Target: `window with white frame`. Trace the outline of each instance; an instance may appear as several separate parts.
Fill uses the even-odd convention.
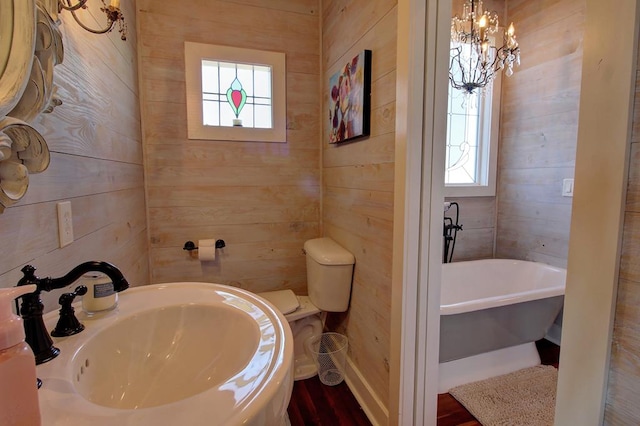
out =
[[[274,142],[286,142],[286,115],[285,60],[284,53],[262,51],[196,43],[185,42],[185,73],[186,77],[188,137],[194,139],[240,140]]]
[[[496,178],[498,134],[500,102],[500,77],[497,76],[491,87],[487,87],[484,91],[477,89],[472,93],[468,94],[449,85],[447,125],[445,176],[445,196],[495,196]]]

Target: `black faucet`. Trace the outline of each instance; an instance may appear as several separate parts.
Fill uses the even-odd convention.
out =
[[[27,343],[32,347],[37,365],[51,360],[59,354],[60,350],[54,346],[44,324],[43,317],[44,306],[40,297],[41,291],[49,291],[62,288],[72,284],[84,274],[90,272],[102,272],[110,278],[117,293],[128,288],[129,284],[117,267],[107,262],[90,261],[78,265],[65,275],[59,278],[38,278],[35,274],[36,267],[27,265],[22,268],[23,276],[16,286],[35,284],[37,287],[36,291],[22,296],[22,302],[20,312],[23,321]]]

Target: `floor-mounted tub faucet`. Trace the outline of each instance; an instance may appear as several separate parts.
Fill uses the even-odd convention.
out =
[[[22,268],[23,276],[16,286],[34,284],[38,287],[36,291],[22,296],[22,303],[19,310],[23,321],[26,337],[26,341],[31,347],[34,353],[37,364],[41,364],[54,358],[61,352],[54,345],[44,324],[43,318],[44,306],[40,297],[41,291],[49,291],[63,288],[72,284],[84,274],[90,272],[101,272],[105,274],[111,279],[115,291],[119,292],[128,288],[129,284],[117,267],[107,262],[91,261],[78,265],[65,275],[59,278],[38,278],[35,274],[36,267],[27,265]]]

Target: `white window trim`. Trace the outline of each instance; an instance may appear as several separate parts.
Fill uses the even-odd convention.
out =
[[[286,142],[286,109],[285,54],[280,52],[274,52],[189,42],[185,42],[185,71],[187,111],[187,127],[189,139],[225,140],[235,141]],[[205,126],[202,119],[203,115],[202,96],[202,59],[217,61],[242,63],[272,67],[273,121],[273,129],[218,126]]]
[[[491,106],[491,116],[489,129],[486,125],[486,120],[481,121],[481,131],[483,136],[481,158],[481,167],[482,165],[482,158],[488,157],[488,161],[485,169],[481,171],[481,181],[487,184],[445,184],[444,193],[445,197],[454,197],[495,196],[496,192],[498,153],[501,98],[501,73],[498,73],[493,82],[493,90]],[[489,141],[488,145],[485,141]]]

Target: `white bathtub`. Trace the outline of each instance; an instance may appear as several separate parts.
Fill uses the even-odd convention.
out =
[[[535,365],[540,362],[534,342],[543,338],[562,308],[564,295],[566,274],[565,270],[540,263],[505,259],[487,259],[443,264],[442,276],[440,318],[440,392],[446,392],[450,387]]]

